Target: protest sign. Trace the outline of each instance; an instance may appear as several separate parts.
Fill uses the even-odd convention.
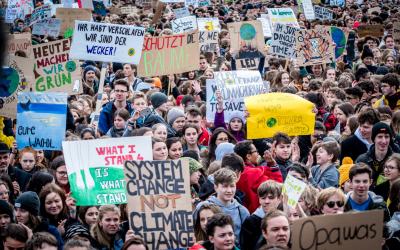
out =
[[[128,25],[121,25],[80,21],[76,21],[74,33],[70,53],[70,57],[73,59],[90,60],[108,62],[116,62],[123,63],[138,64],[141,56],[145,29],[141,27],[136,27]]]
[[[287,202],[289,207],[295,208],[301,196],[301,195],[307,186],[307,184],[302,181],[299,180],[292,176],[293,175],[288,174],[283,185],[282,190],[282,194],[287,195]]]
[[[198,0],[197,8],[198,7],[202,7],[209,6],[211,5],[211,1],[209,0]]]
[[[381,24],[376,24],[372,25],[359,25],[357,29],[357,33],[360,38],[368,36],[372,36],[378,38],[383,37],[384,33],[384,26]]]
[[[207,79],[206,88],[207,103],[206,110],[206,115],[207,121],[212,122],[214,121],[217,104],[216,94],[216,90],[220,90],[222,95],[224,111],[225,122],[229,122],[228,118],[233,111],[244,111],[244,103],[243,99],[244,97],[257,95],[263,93],[267,93],[269,90],[269,85],[263,82],[259,71],[239,70],[237,71],[226,71],[214,72],[214,79]]]
[[[377,249],[381,249],[381,245],[383,241],[383,208],[364,212],[353,212],[341,214],[313,216],[302,218],[293,222],[291,234],[292,249],[300,250],[317,249],[332,250]]]
[[[137,6],[128,5],[130,6],[122,6],[119,8],[121,12],[121,14],[125,14],[128,15],[134,13],[135,13],[139,10],[135,7]]]
[[[200,0],[184,0],[185,4],[186,7],[193,6],[195,8],[197,8],[199,4],[198,5],[199,1]]]
[[[99,1],[93,0],[93,12],[98,15],[102,16],[106,16],[107,12],[106,8],[102,0]]]
[[[392,32],[393,36],[394,39],[396,44],[399,44],[400,42],[400,22],[394,22],[393,24],[393,28]]]
[[[296,32],[297,28],[277,23],[274,28],[271,44],[269,52],[276,55],[281,56],[285,58],[294,58],[296,57],[296,53],[295,49],[296,45]]]
[[[321,27],[309,30],[301,29],[296,32],[296,46],[297,60],[300,66],[308,66],[318,64],[329,63],[334,61],[334,48],[332,40],[330,27],[319,26]]]
[[[80,8],[94,10],[94,7],[93,0],[81,0],[79,1],[81,5],[79,6]]]
[[[151,137],[141,137],[127,137],[104,139],[73,141],[64,141],[62,144],[68,175],[70,185],[73,198],[76,199],[78,206],[87,206],[111,204],[122,204],[127,203],[126,190],[123,167],[125,161],[138,160],[152,160],[152,152]]]
[[[33,80],[33,74],[32,76],[33,68],[33,63],[31,59],[27,58],[10,55],[7,59],[6,64],[2,69],[2,76],[0,79],[0,116],[3,116],[11,118],[16,118],[17,108],[17,96],[19,92],[29,91],[29,85]]]
[[[32,47],[31,34],[29,33],[22,33],[18,34],[11,34],[9,35],[8,44],[8,53],[14,56],[16,52],[24,52],[26,56],[26,57],[30,58],[32,54]]]
[[[331,6],[336,6],[344,8],[346,3],[346,0],[329,0],[330,7]]]
[[[203,52],[216,52],[218,56],[219,54],[219,42],[218,44],[219,38],[219,33],[216,31],[200,31],[199,33],[199,37],[200,51]]]
[[[62,150],[62,142],[65,136],[66,124],[67,101],[68,95],[65,93],[53,93],[23,92],[18,94],[17,117],[17,121],[16,138],[18,149],[22,149],[26,147],[31,147],[37,150],[39,149],[48,150]]]
[[[368,14],[371,15],[372,15],[373,12],[377,12],[378,14],[381,13],[381,8],[379,7],[372,7],[374,8],[369,8],[368,10]]]
[[[269,8],[268,11],[269,18],[271,25],[271,29],[276,23],[285,24],[293,27],[300,28],[295,15],[292,9],[290,8]]]
[[[148,249],[186,249],[191,247],[195,242],[193,230],[194,225],[192,211],[192,201],[190,189],[190,180],[189,163],[188,158],[174,161],[126,161],[124,169],[128,200],[128,215],[130,227],[134,234],[144,239]]]
[[[253,58],[235,58],[235,65],[237,70],[258,70],[258,69],[260,62],[260,58],[255,57]]]
[[[201,31],[216,31],[220,32],[221,31],[221,27],[218,18],[197,18],[197,22],[198,30]]]
[[[34,9],[34,5],[32,0],[8,0],[8,3],[6,11],[6,19],[7,23],[12,23],[16,18],[25,19],[25,16],[30,14],[32,13]]]
[[[61,34],[65,34],[66,31],[72,32],[75,26],[75,20],[87,21],[91,20],[92,16],[91,10],[89,9],[68,8],[57,8],[56,13],[56,17],[62,20],[60,31]]]
[[[5,23],[7,23],[11,24],[15,21],[14,20],[18,18],[18,9],[14,8],[6,8],[5,16],[4,20],[5,18]]]
[[[350,30],[348,28],[342,27],[338,28],[340,27],[331,26],[331,35],[332,39],[335,44],[335,58],[338,59],[343,55],[346,49],[347,43],[348,38]]]
[[[271,25],[270,24],[268,16],[264,14],[261,14],[261,17],[256,19],[261,22],[263,31],[264,37],[272,37]]]
[[[70,60],[69,56],[70,48],[70,39],[63,39],[48,43],[33,46],[34,67],[35,81],[32,87],[33,91],[40,92],[65,92],[71,94],[77,94],[82,93],[81,72],[78,61]]]
[[[183,7],[183,8],[174,9],[172,10],[175,15],[176,18],[181,18],[187,16],[191,15],[190,14],[190,13],[187,7]]]
[[[43,6],[36,8],[32,13],[30,17],[30,25],[32,25],[37,22],[43,20],[45,20],[51,18],[51,6],[49,5],[43,5]]]
[[[171,36],[151,37],[146,37],[143,46],[143,53],[138,68],[138,75],[142,77],[148,77],[160,75],[177,74],[194,70],[197,70],[199,66],[199,58],[200,54],[199,47],[199,36],[198,32],[193,32]]]
[[[38,35],[42,35],[56,37],[58,36],[60,31],[61,21],[60,19],[55,19],[51,18],[53,19],[49,19],[41,21],[38,22],[33,25],[32,34]]]
[[[172,30],[174,34],[179,34],[181,33],[193,31],[197,29],[197,24],[196,17],[194,16],[188,16],[181,18],[170,21],[172,22]]]
[[[314,10],[315,16],[316,19],[325,20],[332,20],[333,18],[333,11],[330,10],[330,9],[319,6],[314,6]]]
[[[248,97],[244,99],[246,107],[250,115],[247,119],[247,139],[270,138],[277,132],[282,132],[288,134],[289,136],[306,135],[311,135],[314,131],[315,119],[315,115],[312,111],[314,107],[314,104],[297,95],[285,93],[268,93],[270,94],[265,94]]]
[[[302,2],[303,12],[307,20],[313,20],[315,19],[315,15],[313,6],[311,0],[302,0]]]
[[[239,58],[249,58],[262,57],[264,52],[264,38],[262,30],[262,26],[260,21],[255,20],[255,21],[236,22],[232,23],[228,23],[228,27],[231,43],[231,49],[233,53],[237,53]]]

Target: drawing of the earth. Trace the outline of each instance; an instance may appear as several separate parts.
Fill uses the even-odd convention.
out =
[[[3,67],[2,69],[2,73],[0,79],[0,97],[6,97],[10,96],[17,90],[20,80],[19,74],[18,73],[15,69],[8,67]]]
[[[331,27],[331,34],[332,38],[336,45],[335,50],[335,57],[338,58],[343,54],[346,48],[346,44],[347,42],[345,34],[342,30],[336,27]]]
[[[241,39],[246,40],[251,40],[255,38],[256,34],[256,30],[254,26],[248,23],[244,23],[246,24],[242,24],[240,28],[240,35]]]

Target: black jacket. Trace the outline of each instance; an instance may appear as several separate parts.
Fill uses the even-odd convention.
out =
[[[261,208],[258,208],[255,213],[254,213],[248,217],[246,219],[242,225],[240,235],[240,246],[241,250],[252,250],[256,249],[256,247],[257,243],[262,235],[261,227],[262,217],[260,217],[260,216],[265,213],[263,211],[262,214],[257,213],[257,211]]]
[[[345,156],[349,157],[355,162],[358,156],[368,151],[368,149],[366,145],[354,135],[353,135],[342,142],[341,147],[341,151],[340,160],[341,162]]]
[[[12,166],[9,166],[8,169],[8,174],[12,182],[13,181],[17,181],[18,185],[19,183],[21,193],[25,191],[28,184],[32,176],[31,174],[27,173],[24,171]]]

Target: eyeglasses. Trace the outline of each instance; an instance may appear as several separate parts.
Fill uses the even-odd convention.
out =
[[[22,162],[27,163],[27,162],[32,163],[35,161],[33,160],[24,159],[26,160],[22,160]]]
[[[67,176],[68,173],[65,171],[57,171],[55,172],[61,176]]]
[[[385,169],[393,170],[397,169],[397,167],[389,165],[385,165],[384,168]]]
[[[119,93],[124,93],[128,91],[124,90],[114,90],[114,92]]]
[[[335,201],[337,202],[333,201],[330,201],[325,204],[330,208],[334,208],[335,204],[336,204],[337,207],[340,208],[344,206],[344,202],[342,201]]]

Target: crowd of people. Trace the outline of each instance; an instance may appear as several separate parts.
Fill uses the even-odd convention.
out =
[[[189,6],[189,12],[197,17],[218,17],[222,29],[219,35],[219,53],[207,52],[201,54],[197,70],[180,74],[161,75],[150,78],[137,75],[137,65],[109,63],[104,83],[100,81],[101,62],[81,61],[83,94],[68,96],[66,140],[86,140],[138,136],[151,136],[153,160],[176,160],[185,157],[190,158],[190,177],[195,243],[190,250],[222,250],[291,249],[291,226],[297,219],[318,215],[328,215],[379,209],[384,211],[384,225],[382,249],[400,249],[400,52],[396,34],[392,33],[394,23],[400,21],[399,1],[363,1],[347,0],[344,7],[331,6],[328,0],[312,1],[333,11],[334,18],[330,20],[307,20],[301,10],[297,15],[299,26],[304,29],[311,29],[317,25],[329,25],[350,30],[345,55],[333,63],[299,67],[295,60],[285,60],[268,53],[260,60],[265,62],[259,68],[263,80],[269,82],[271,92],[283,92],[300,96],[313,103],[316,119],[314,133],[310,135],[290,136],[283,132],[276,133],[272,138],[247,139],[246,120],[249,114],[243,110],[224,114],[223,98],[220,91],[216,91],[217,108],[213,124],[206,119],[206,79],[213,79],[214,72],[234,70],[227,24],[234,22],[255,20],[269,8],[292,7],[299,10],[298,1],[289,0],[253,1],[211,1],[210,5],[196,8]],[[77,207],[71,191],[67,168],[61,151],[36,150],[28,147],[17,151],[17,144],[0,143],[0,249],[99,249],[130,250],[147,249],[146,243],[129,229],[127,205],[112,205]],[[147,10],[137,5],[137,12],[129,14],[116,14],[108,12],[105,17],[93,13],[93,21],[145,27],[146,36],[159,36],[172,35],[171,22],[175,17],[173,10],[184,7],[184,3],[171,3],[164,6],[161,18],[153,22],[154,9]],[[288,206],[287,196],[282,194],[282,184],[289,175],[306,183],[306,187],[295,207]],[[381,24],[384,29],[383,37],[359,36],[357,30],[360,25]],[[18,18],[10,28],[10,33],[30,33],[32,28]],[[15,136],[16,119],[2,118],[5,136]],[[100,83],[104,85],[98,124],[92,122],[96,108]],[[63,38],[32,35],[32,44],[44,43]],[[135,4],[129,0],[111,1],[114,9]],[[368,11],[378,6],[380,11]],[[34,1],[40,7],[43,1]]]

